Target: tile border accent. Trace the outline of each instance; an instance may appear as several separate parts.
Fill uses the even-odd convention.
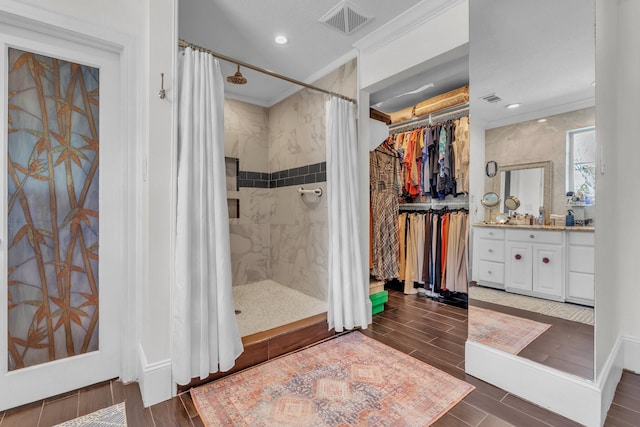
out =
[[[275,188],[322,182],[326,182],[326,162],[317,163],[270,173],[246,171],[239,171],[238,182],[238,187],[263,188]]]

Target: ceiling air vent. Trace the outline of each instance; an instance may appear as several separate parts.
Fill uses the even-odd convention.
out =
[[[484,100],[490,103],[496,103],[502,100],[502,99],[493,93],[482,97],[479,98],[483,100]]]
[[[345,34],[350,34],[363,27],[366,23],[370,22],[373,18],[363,13],[359,10],[351,3],[347,1],[343,1],[334,7],[322,17],[321,17],[319,21]]]

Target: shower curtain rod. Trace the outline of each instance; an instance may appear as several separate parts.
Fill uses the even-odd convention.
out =
[[[356,100],[341,94],[326,90],[304,82],[285,76],[263,68],[226,56],[186,41],[179,38],[178,46],[184,48],[189,47],[193,49],[207,53],[215,57],[258,72],[301,86],[333,96],[353,103],[357,105],[357,101]]]

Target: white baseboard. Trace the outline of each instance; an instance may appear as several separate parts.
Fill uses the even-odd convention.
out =
[[[150,364],[148,363],[142,346],[140,346],[138,351],[139,359],[139,385],[144,406],[148,407],[172,398],[173,394],[172,365],[170,359]]]
[[[624,364],[624,343],[623,338],[619,336],[614,345],[597,379],[597,385],[601,391],[601,415],[600,420],[602,426],[605,419],[609,408],[613,400],[618,383],[621,377]]]
[[[623,346],[624,352],[623,363],[624,369],[640,374],[640,339],[624,336],[623,335],[622,340],[624,344]]]
[[[526,359],[509,354],[478,343],[467,341],[465,348],[465,369],[468,374],[483,380],[542,407],[590,427],[600,426],[602,405],[600,389],[592,382],[539,364]]]

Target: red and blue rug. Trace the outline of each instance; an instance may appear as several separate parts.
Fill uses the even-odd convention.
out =
[[[374,340],[358,332],[354,332],[279,358],[222,379],[191,390],[192,397],[201,418],[206,426],[357,426],[426,426],[434,422],[473,390],[473,386],[412,357]]]

